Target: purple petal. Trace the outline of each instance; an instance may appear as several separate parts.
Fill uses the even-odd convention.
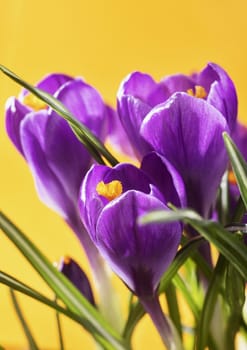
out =
[[[159,103],[164,102],[168,97],[168,92],[166,88],[163,84],[157,84],[150,75],[139,72],[134,72],[128,76],[122,83],[118,92],[118,100],[121,101],[122,97],[128,95],[135,97],[144,102],[152,107]]]
[[[22,105],[16,98],[12,97],[7,100],[6,107],[6,129],[9,137],[19,152],[24,156],[21,142],[20,137],[20,125],[25,116],[30,112],[30,109]]]
[[[82,221],[88,232],[93,241],[95,237],[97,219],[104,206],[106,202],[97,194],[96,188],[99,182],[101,182],[105,175],[109,170],[108,166],[93,165],[84,178],[80,191],[79,198],[79,207]]]
[[[107,139],[111,144],[116,151],[122,153],[123,153],[131,157],[135,157],[130,143],[129,142],[127,135],[120,121],[120,119],[118,115],[115,110],[114,111],[111,107],[107,106],[107,112],[109,129],[108,132]]]
[[[181,74],[177,74],[173,75],[166,77],[162,80],[162,84],[164,84],[168,90],[169,92],[169,96],[177,92],[187,92],[187,90],[192,89],[193,89],[195,84],[193,80],[185,75]]]
[[[132,189],[146,193],[150,193],[150,182],[148,178],[143,171],[142,171],[133,165],[131,164],[125,163],[121,163],[119,164],[113,168],[109,168],[108,172],[104,174],[103,180],[106,184],[114,180],[117,180],[121,182],[123,187],[123,192],[125,192]]]
[[[53,95],[60,87],[69,81],[73,80],[73,77],[66,75],[57,73],[53,73],[44,77],[37,85],[37,87]]]
[[[67,75],[57,73],[53,73],[46,76],[40,81],[36,84],[36,86],[44,91],[53,95],[62,85],[73,79],[72,77]],[[21,98],[27,94],[29,92],[27,90],[23,90],[20,95],[20,99]]]
[[[97,224],[97,234],[95,242],[101,253],[105,258],[113,269],[134,292],[139,296],[148,295],[152,295],[157,287],[161,277],[175,256],[181,237],[181,228],[178,223],[166,224],[153,224],[142,226],[137,223],[138,217],[151,210],[160,209],[168,209],[159,200],[149,195],[135,191],[128,191],[117,200],[110,202],[102,211]]]
[[[141,165],[141,169],[150,177],[151,181],[160,191],[163,194],[165,203],[170,202],[178,207],[186,207],[187,202],[186,197],[185,185],[180,175],[170,162],[166,159],[160,155],[155,152],[151,152],[144,157]]]
[[[101,138],[105,136],[107,128],[107,123],[106,108],[100,95],[95,89],[78,78],[67,83],[55,94],[55,97],[63,103],[68,109],[78,120],[84,124],[97,136]]]
[[[131,164],[122,163],[112,168],[106,166],[98,165],[94,165],[87,174],[83,182],[80,194],[80,203],[79,201],[81,216],[83,221],[88,230],[89,234],[93,237],[95,236],[96,221],[100,213],[106,204],[108,204],[108,200],[99,195],[96,190],[98,183],[102,181],[107,184],[115,180],[122,182],[123,193],[133,189],[147,193],[151,193],[151,188],[149,180],[145,173]]]
[[[170,98],[167,102],[154,108],[145,119],[142,126],[141,131],[142,136],[152,145],[153,149],[165,157],[175,167],[182,177],[186,186],[188,205],[196,209],[203,215],[207,216],[210,208],[215,198],[217,189],[220,183],[223,174],[227,166],[227,156],[223,142],[222,135],[222,131],[228,131],[226,121],[221,113],[202,99],[195,98],[183,93],[177,93]]]
[[[80,185],[83,177],[89,167],[90,162],[90,158],[86,150],[76,138],[65,121],[55,115],[48,115],[47,111],[42,111],[35,113],[30,113],[21,124],[21,140],[25,157],[32,171],[38,192],[41,200],[47,205],[59,213],[68,221],[75,216]]]
[[[232,81],[226,72],[219,66],[213,63],[209,63],[205,69],[198,75],[197,80],[198,84],[205,87],[209,93],[207,99],[207,101],[222,113],[225,117],[228,123],[230,131],[233,131],[236,123],[238,103],[237,99],[236,90],[234,85]]]
[[[151,109],[149,105],[134,97],[126,95],[122,97],[121,101],[118,102],[118,111],[122,125],[132,145],[135,154],[138,159],[142,159],[143,155],[149,152],[151,149],[147,142],[140,136],[140,128],[143,121],[145,117]]]

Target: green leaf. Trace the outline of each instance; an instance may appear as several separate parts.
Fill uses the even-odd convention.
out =
[[[205,298],[197,331],[196,348],[199,350],[204,350],[209,340],[209,330],[211,322],[211,319],[213,315],[213,311],[215,308],[215,304],[217,300],[218,293],[221,285],[224,273],[226,266],[226,261],[224,257],[220,255],[217,263],[209,286]]]
[[[49,299],[30,287],[13,277],[1,271],[0,272],[0,283],[4,284],[4,285],[8,286],[14,290],[21,292],[21,293],[30,297],[52,308],[61,313],[62,313],[71,319],[79,323],[86,328],[87,328],[87,323],[84,324],[84,320],[76,314],[60,306],[53,301]]]
[[[39,349],[35,340],[27,323],[23,315],[22,311],[20,307],[16,296],[13,290],[11,289],[10,288],[10,293],[13,304],[17,315],[19,319],[28,342],[29,348],[29,350],[39,350]]]
[[[75,118],[67,109],[61,102],[48,93],[45,92],[38,88],[31,85],[23,80],[11,71],[2,65],[0,65],[0,69],[3,73],[22,86],[28,90],[58,113],[59,115],[67,121],[78,138],[85,146],[96,160],[98,162],[103,164],[104,163],[100,155],[100,154],[105,157],[111,165],[115,166],[118,162],[113,156],[106,148],[100,140],[95,137],[89,129]]]
[[[242,309],[244,304],[245,298],[245,281],[238,271],[236,271],[232,264],[228,264],[227,266],[226,273],[225,289],[226,299],[233,313],[237,314],[241,319]]]
[[[234,348],[234,344],[236,335],[241,325],[242,321],[242,316],[243,308],[245,300],[245,281],[241,275],[236,270],[231,263],[227,263],[226,269],[225,280],[225,298],[224,302],[229,306],[228,315],[228,319],[226,323],[226,330],[225,332],[226,344],[232,344],[232,348]],[[237,237],[241,240],[243,239],[243,236],[236,232]]]
[[[175,287],[173,283],[170,283],[166,289],[165,296],[166,294],[166,298],[169,314],[169,315],[173,323],[177,330],[180,337],[182,337],[182,333],[181,318],[179,310],[178,300],[177,299],[177,295]],[[173,280],[174,281],[178,275],[176,275]]]
[[[126,347],[123,340],[119,334],[111,328],[111,326],[106,322],[102,316],[73,285],[66,277],[55,268],[39,250],[2,212],[0,212],[0,227],[6,235],[16,246],[55,293],[64,303],[70,311],[81,317],[86,319],[88,323],[88,327],[91,327],[92,332],[97,331],[99,335],[106,338],[110,344],[114,345],[116,349],[122,350],[127,348]]]
[[[59,346],[59,350],[65,350],[63,336],[61,321],[61,320],[59,312],[56,312],[56,321],[58,334]],[[57,299],[55,296],[55,303],[57,303]]]
[[[173,281],[172,281],[175,287],[180,290],[189,306],[191,310],[196,321],[198,321],[199,317],[199,309],[195,302],[191,293],[188,289],[182,278],[178,275],[180,274],[176,274],[173,279]]]
[[[163,220],[162,217],[162,211],[159,211],[158,219],[159,220],[155,221],[156,217],[156,211],[151,212],[140,218],[140,222],[148,224],[154,222],[165,222],[181,220],[190,225],[208,241],[215,245],[218,249],[233,265],[247,281],[247,247],[225,229],[219,223],[211,221],[206,220],[202,220],[198,214],[193,211],[188,209],[189,210],[175,210],[176,215],[171,214],[168,210],[163,211]]]
[[[227,260],[232,263],[232,264],[239,272],[246,281],[247,279],[247,247],[242,243],[233,235],[226,230],[219,224],[214,222],[206,221],[199,222],[195,222],[191,220],[185,220],[195,229],[206,239],[217,247],[223,256],[224,255]]]
[[[247,208],[247,165],[243,157],[238,149],[230,137],[227,133],[223,133],[224,140],[231,162],[232,168],[234,172],[239,188],[243,201],[245,205],[245,208]]]
[[[185,218],[195,220],[202,220],[201,216],[192,210],[188,209],[181,209],[179,210],[174,211],[166,210],[156,210],[148,213],[140,217],[139,216],[138,222],[141,224],[149,224],[154,222],[157,223],[169,222],[178,221],[184,220]]]
[[[53,301],[49,299],[30,287],[11,276],[1,271],[0,272],[0,283],[4,284],[4,285],[8,286],[14,290],[21,292],[21,293],[30,297],[50,307],[58,312],[63,314],[69,318],[82,326],[91,333],[98,343],[106,350],[113,350],[112,345],[108,342],[96,332],[96,329],[92,334],[92,326],[89,325],[87,320],[81,317],[67,309],[59,305]],[[1,346],[0,349],[1,350]]]

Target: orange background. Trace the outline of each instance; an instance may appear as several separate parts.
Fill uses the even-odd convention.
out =
[[[41,1],[29,0],[1,0],[0,25],[0,41],[1,63],[13,70],[28,81],[34,83],[47,73],[56,71],[82,76],[99,90],[107,102],[114,104],[117,89],[122,78],[134,69],[148,72],[158,79],[168,74],[180,72],[188,73],[200,69],[209,61],[213,61],[223,66],[229,73],[236,85],[240,102],[239,109],[240,118],[244,120],[247,113],[247,20],[247,4],[246,0],[170,1],[161,0],[143,1],[123,1],[45,0]],[[85,258],[75,238],[58,216],[41,204],[37,198],[28,168],[5,135],[4,120],[4,103],[8,96],[17,94],[20,88],[6,77],[1,76],[0,87],[1,120],[0,137],[0,154],[1,164],[0,183],[1,207],[33,240],[52,261],[59,259],[61,255],[68,254],[77,258],[89,273]],[[54,313],[36,302],[24,297],[20,297],[33,331],[41,348],[58,349]],[[48,289],[11,243],[1,233],[0,238],[0,269],[16,276],[21,280],[50,295]],[[8,288],[0,285],[0,344],[9,349],[14,343],[20,349],[25,340],[9,299]],[[91,338],[75,324],[63,319],[66,349],[94,349]],[[135,350],[161,349],[162,345],[156,332],[145,317],[135,333]],[[127,294],[121,284],[117,282],[117,287],[124,299]]]

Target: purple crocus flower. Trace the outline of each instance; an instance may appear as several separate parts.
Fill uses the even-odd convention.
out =
[[[59,262],[58,267],[59,271],[63,273],[77,288],[86,298],[91,304],[95,306],[95,302],[91,286],[86,274],[85,273],[75,261],[71,258],[66,256],[62,258]]]
[[[168,210],[167,206],[162,202],[163,196],[155,185],[150,183],[148,176],[141,170],[129,164],[123,163],[113,168],[95,164],[87,174],[82,185],[79,203],[82,220],[89,233],[92,240],[111,267],[133,292],[141,297],[153,295],[163,274],[175,256],[180,241],[182,229],[180,223],[140,225],[137,218],[150,210],[161,209]]]
[[[237,114],[237,97],[235,88],[230,78],[224,70],[219,66],[213,63],[209,63],[200,73],[189,76],[178,74],[166,77],[157,84],[150,75],[136,72],[129,75],[121,84],[118,94],[118,111],[121,122],[132,144],[133,149],[137,158],[141,160],[146,153],[151,150],[150,146],[140,133],[142,123],[147,114],[156,106],[168,100],[175,92],[185,92],[195,98],[202,98],[209,104],[213,106],[221,112],[226,119],[230,130],[233,131],[235,127]]]
[[[173,165],[182,177],[186,186],[187,205],[195,209],[204,216],[209,217],[222,176],[227,167],[227,156],[221,134],[224,130],[232,134],[236,126],[237,108],[237,100],[235,88],[230,78],[222,68],[210,62],[200,73],[189,76],[178,74],[164,78],[161,82],[157,83],[149,75],[137,72],[131,74],[123,81],[118,94],[118,112],[123,126],[131,142],[136,157],[140,160],[151,151],[156,151]],[[154,173],[151,166],[149,166],[151,172]]]
[[[143,137],[153,148],[157,152],[166,158],[176,169],[182,177],[185,183],[187,198],[187,205],[197,210],[204,217],[209,217],[211,206],[215,199],[217,190],[223,174],[227,168],[228,160],[222,137],[222,133],[229,130],[225,119],[221,113],[205,101],[201,99],[196,99],[184,93],[175,93],[168,101],[155,107],[146,117],[142,124],[140,132]]]
[[[81,222],[77,205],[80,185],[82,180],[92,163],[89,153],[72,132],[66,121],[36,98],[29,95],[24,91],[21,96],[21,101],[11,97],[7,102],[6,117],[6,126],[9,137],[26,160],[32,172],[39,197],[47,206],[59,213],[75,232],[85,249],[92,265],[97,265],[97,251],[90,239]],[[41,81],[38,86],[51,93],[67,107],[74,115],[80,121],[90,128],[95,135],[101,139],[105,138],[107,126],[107,109],[98,92],[79,78],[75,79],[59,74],[51,74]]]

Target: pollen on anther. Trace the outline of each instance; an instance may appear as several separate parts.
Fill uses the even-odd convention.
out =
[[[237,184],[236,178],[232,170],[230,170],[228,174],[228,180],[230,184],[235,185]]]
[[[65,257],[64,255],[63,261],[65,265],[69,265],[71,262],[71,258],[70,257],[66,255]]]
[[[23,104],[31,108],[35,111],[40,111],[38,110],[46,109],[47,107],[47,105],[41,100],[32,94],[29,94],[25,95],[22,102],[23,102]]]
[[[116,198],[122,194],[123,188],[121,181],[115,180],[109,183],[105,183],[102,181],[97,184],[96,189],[97,193],[110,201],[114,200]]]
[[[195,85],[194,89],[189,89],[185,92],[191,96],[198,98],[205,98],[207,97],[207,93],[204,87],[199,85]]]

